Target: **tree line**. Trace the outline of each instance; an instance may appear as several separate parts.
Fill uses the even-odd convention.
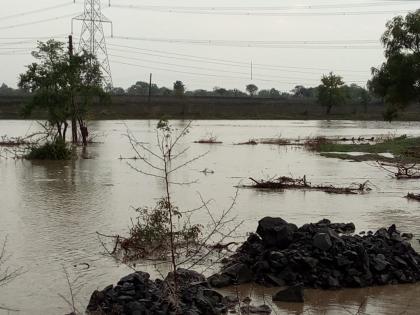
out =
[[[386,29],[380,40],[384,46],[386,61],[377,68],[372,68],[372,77],[367,83],[367,88],[353,84],[347,85],[341,76],[331,73],[323,75],[318,86],[312,87],[306,87],[302,85],[295,86],[291,91],[281,91],[274,88],[261,90],[254,84],[248,84],[244,90],[215,87],[211,90],[200,89],[194,90],[188,90],[186,85],[181,81],[176,81],[171,88],[158,86],[147,82],[139,81],[126,89],[119,87],[110,87],[104,89],[106,93],[113,95],[148,96],[174,96],[178,97],[191,96],[216,97],[250,97],[287,99],[294,98],[313,100],[324,106],[328,115],[335,106],[343,104],[360,104],[366,106],[372,101],[381,102],[387,105],[384,115],[385,119],[390,120],[395,119],[400,111],[405,109],[409,104],[419,102],[420,94],[420,9],[405,16],[398,16],[389,21],[386,25]],[[14,89],[3,83],[0,87],[0,95],[29,95],[33,96],[44,90],[43,87],[37,88],[29,88],[21,84],[18,89]]]

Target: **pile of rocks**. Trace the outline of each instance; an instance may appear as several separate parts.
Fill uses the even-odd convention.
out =
[[[222,287],[254,281],[260,284],[278,286],[303,284],[308,287],[331,289],[335,289],[343,287],[362,287],[376,285],[416,282],[420,280],[420,256],[411,246],[408,240],[412,235],[406,234],[401,234],[393,224],[389,229],[382,228],[374,233],[370,231],[364,235],[351,235],[355,230],[354,224],[337,224],[325,219],[315,224],[306,224],[299,228],[295,225],[291,224],[280,218],[267,217],[259,221],[257,234],[251,234],[233,256],[226,260],[221,273],[211,276],[208,282],[214,287]]]
[[[152,281],[148,273],[138,271],[124,277],[118,282],[116,286],[111,285],[100,291],[95,291],[92,295],[87,309],[87,313],[93,315],[115,314],[140,315],[175,315],[179,314],[192,315],[214,315],[225,314],[230,309],[235,309],[240,304],[236,297],[223,296],[210,288],[204,276],[193,271],[182,269],[178,269],[176,275],[177,290],[178,294],[174,296],[174,273],[170,272],[165,279]],[[246,306],[251,309],[249,313],[267,314],[271,314],[271,309],[267,306],[262,305],[258,307],[252,306]]]
[[[188,315],[209,314],[219,314],[227,311],[230,301],[217,292],[210,289],[206,281],[205,277],[193,271],[182,269],[177,269],[177,283],[179,295],[175,300],[173,293],[174,289],[174,277],[173,273],[169,273],[165,279],[152,281],[148,273],[138,271],[122,278],[115,286],[111,285],[100,291],[95,291],[92,295],[86,311],[90,314],[137,314],[141,315],[164,314],[184,314]]]

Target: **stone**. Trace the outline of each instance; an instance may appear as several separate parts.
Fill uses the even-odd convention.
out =
[[[285,280],[280,277],[277,276],[273,274],[268,274],[266,275],[268,279],[273,284],[279,287],[282,287],[286,285],[286,284]]]
[[[233,280],[228,275],[224,274],[216,274],[208,278],[208,281],[212,287],[217,288],[221,288],[226,287],[232,284],[233,284]]]
[[[247,283],[253,280],[254,276],[251,270],[246,264],[242,263],[237,263],[225,269],[224,269],[222,273],[230,277],[233,281],[233,283],[238,284],[242,284]]]
[[[304,292],[303,285],[299,284],[280,291],[276,293],[273,297],[273,301],[285,302],[298,303],[303,303],[304,301]]]
[[[219,304],[223,302],[223,295],[222,295],[216,291],[209,289],[204,289],[201,294],[212,302],[212,304]]]
[[[246,305],[247,306],[243,306],[240,308],[241,314],[271,314],[272,310],[271,309],[268,305],[262,305],[258,306]]]
[[[383,254],[379,254],[375,256],[371,262],[373,267],[376,271],[381,272],[385,270],[388,266],[389,264],[389,262],[387,262],[384,255]]]
[[[279,249],[283,249],[289,246],[293,240],[293,236],[297,229],[297,225],[287,223],[286,221],[280,218],[266,217],[259,221],[257,232],[261,237],[265,245],[269,247],[275,247]]]
[[[314,236],[313,241],[313,245],[317,248],[321,250],[326,251],[331,248],[332,244],[332,242],[330,236],[326,233],[318,233]]]
[[[402,233],[401,236],[404,240],[409,240],[413,239],[414,235],[411,233]]]
[[[332,288],[336,289],[341,287],[340,283],[338,279],[332,276],[329,276],[328,279],[328,284],[329,288]]]

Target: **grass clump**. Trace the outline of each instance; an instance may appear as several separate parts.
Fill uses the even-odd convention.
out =
[[[369,153],[367,154],[357,155],[353,155],[345,153],[335,153],[328,152],[324,153],[319,154],[324,157],[330,158],[334,158],[342,160],[347,160],[357,162],[370,161],[374,161],[387,162],[391,163],[395,161],[395,159],[390,157],[386,157],[382,155]]]
[[[68,145],[65,141],[60,140],[56,140],[51,142],[47,142],[43,144],[38,146],[34,146],[29,149],[29,153],[25,157],[26,159],[31,160],[70,160],[72,156],[72,152]]]
[[[381,142],[373,144],[345,144],[329,142],[324,143],[320,143],[315,147],[317,152],[340,152],[344,153],[353,152],[361,152],[373,154],[371,158],[378,159],[377,153],[390,153],[399,158],[402,158],[407,161],[411,161],[415,162],[420,161],[420,137],[408,137],[404,134],[403,136],[386,139]]]

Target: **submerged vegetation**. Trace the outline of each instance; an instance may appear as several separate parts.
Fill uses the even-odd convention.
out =
[[[64,140],[58,139],[54,141],[49,141],[40,145],[33,146],[29,149],[29,153],[25,157],[26,159],[31,160],[70,160],[72,157],[72,151],[68,144]]]
[[[123,259],[128,262],[146,258],[165,259],[167,254],[170,250],[171,228],[171,221],[170,214],[168,210],[169,206],[167,199],[163,198],[157,202],[154,208],[143,207],[136,209],[138,216],[133,220],[127,237],[118,236],[115,241],[114,254],[116,250],[123,250]],[[202,233],[203,226],[199,224],[191,224],[186,220],[177,230],[174,234],[173,242],[178,246],[182,246],[188,248],[197,245],[199,238]],[[174,206],[172,210],[174,217],[178,220],[182,219],[182,213]]]
[[[408,137],[404,135],[397,137],[389,138],[382,141],[379,141],[373,144],[367,143],[340,143],[329,141],[318,142],[316,146],[311,146],[315,151],[322,152],[326,157],[339,157],[339,155],[326,155],[324,153],[346,153],[357,152],[368,153],[371,155],[364,155],[364,158],[371,158],[371,160],[383,160],[385,159],[378,154],[383,153],[391,153],[394,157],[394,161],[400,160],[407,162],[413,162],[420,161],[420,137]],[[357,157],[352,157],[352,159],[357,159]],[[347,154],[345,157],[350,158]]]

